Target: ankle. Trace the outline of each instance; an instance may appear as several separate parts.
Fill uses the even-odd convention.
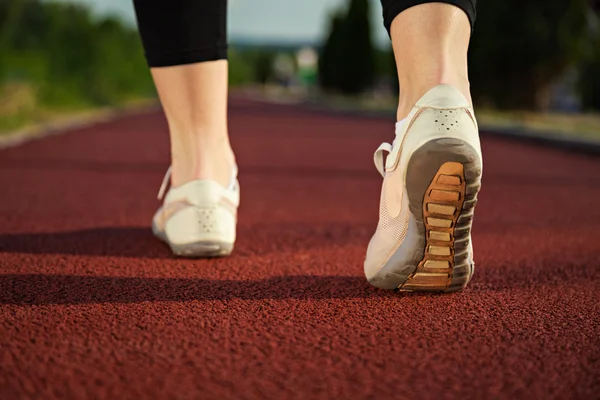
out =
[[[205,135],[190,135],[184,141],[180,136],[172,139],[172,186],[179,186],[188,182],[199,179],[210,179],[214,180],[223,186],[228,186],[231,180],[235,163],[235,156],[226,135],[217,136]]]
[[[447,72],[441,73],[433,79],[422,79],[418,81],[413,81],[409,84],[403,86],[401,85],[399,101],[397,112],[397,120],[399,121],[407,116],[420,98],[431,89],[436,86],[442,84],[448,84],[453,86],[459,90],[472,106],[472,102],[470,92],[470,85],[466,75],[455,72]]]

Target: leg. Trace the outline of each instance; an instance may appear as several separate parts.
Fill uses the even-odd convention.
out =
[[[400,96],[397,117],[399,121],[406,117],[417,100],[433,87],[439,84],[450,84],[457,88],[470,101],[470,94],[467,67],[467,51],[475,13],[474,0],[460,0],[447,3],[425,3],[406,8],[412,4],[423,3],[419,1],[382,0],[386,25],[390,33],[395,55],[400,86]]]
[[[474,209],[481,183],[482,161],[477,127],[469,93],[466,56],[474,13],[473,3],[469,0],[447,0],[450,4],[434,3],[422,4],[423,0],[383,0],[386,25],[391,31],[400,84],[400,95],[394,144],[383,143],[375,154],[375,165],[384,178],[382,188],[379,225],[368,247],[364,266],[367,279],[375,286],[386,289],[399,289],[407,291],[437,291],[450,292],[465,288],[474,271],[471,231]],[[384,163],[383,152],[389,153]],[[457,4],[467,8],[461,9],[452,4]]]
[[[235,160],[229,141],[227,126],[227,60],[218,60],[187,65],[152,69],[152,73],[169,126],[172,158],[172,186],[178,186],[197,179],[207,178],[215,180],[224,186],[229,184]]]
[[[152,226],[154,234],[169,245],[176,255],[194,257],[220,256],[230,254],[236,237],[237,208],[239,203],[239,188],[235,175],[237,170],[228,137],[227,120],[227,86],[228,74],[226,32],[226,0],[171,0],[165,3],[159,0],[134,0],[139,28],[148,61],[168,123],[171,142],[171,175],[167,174],[159,195],[163,197],[169,178],[172,184],[164,199],[164,203],[154,216]]]
[[[210,178],[224,185],[229,183],[235,160],[229,143],[227,127],[227,86],[226,1],[173,0],[164,5],[161,1],[145,0],[135,0],[136,14],[148,61],[169,125],[172,160],[172,185],[179,186],[196,179]]]

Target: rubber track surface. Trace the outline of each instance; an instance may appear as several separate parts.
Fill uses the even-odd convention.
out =
[[[237,100],[232,102],[230,128],[241,171],[242,202],[237,249],[230,259],[192,261],[173,258],[166,247],[152,237],[148,222],[159,203],[154,198],[168,162],[167,126],[160,113],[125,118],[0,151],[0,398],[8,400],[30,398],[82,399],[201,398],[280,399],[447,398],[599,399],[600,395],[600,159],[484,136],[484,181],[474,225],[476,273],[467,291],[448,295],[415,295],[377,290],[364,281],[362,263],[367,243],[376,226],[381,179],[372,165],[372,152],[382,140],[393,140],[393,121],[327,114]]]

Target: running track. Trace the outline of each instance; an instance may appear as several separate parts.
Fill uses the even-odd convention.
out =
[[[160,113],[129,117],[0,151],[0,399],[117,399],[168,398],[310,399],[457,398],[481,399],[600,399],[600,159],[484,136],[484,181],[474,227],[476,274],[466,292],[447,295],[416,295],[378,291],[363,281],[362,260],[377,219],[380,179],[372,164],[372,151],[384,140],[392,140],[393,121],[326,114],[236,100],[232,102],[230,128],[241,171],[242,198],[237,249],[231,258],[199,261],[176,259],[151,234],[148,224],[158,202],[154,199],[168,160],[166,124]]]

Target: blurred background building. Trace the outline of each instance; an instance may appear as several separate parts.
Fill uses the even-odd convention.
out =
[[[128,0],[80,0],[76,1],[2,0],[0,4],[0,131],[7,131],[58,113],[101,107],[125,105],[155,96],[136,29],[132,3]],[[230,82],[234,91],[241,87],[247,93],[323,101],[350,101],[358,107],[393,108],[398,91],[394,60],[387,34],[382,25],[381,8],[379,0],[306,0],[299,2],[275,0],[229,0],[230,64]],[[471,44],[469,64],[473,95],[478,107],[488,110],[513,110],[533,112],[592,113],[600,111],[600,2],[592,0],[538,0],[525,2],[514,0],[488,0],[478,2],[478,18]]]

